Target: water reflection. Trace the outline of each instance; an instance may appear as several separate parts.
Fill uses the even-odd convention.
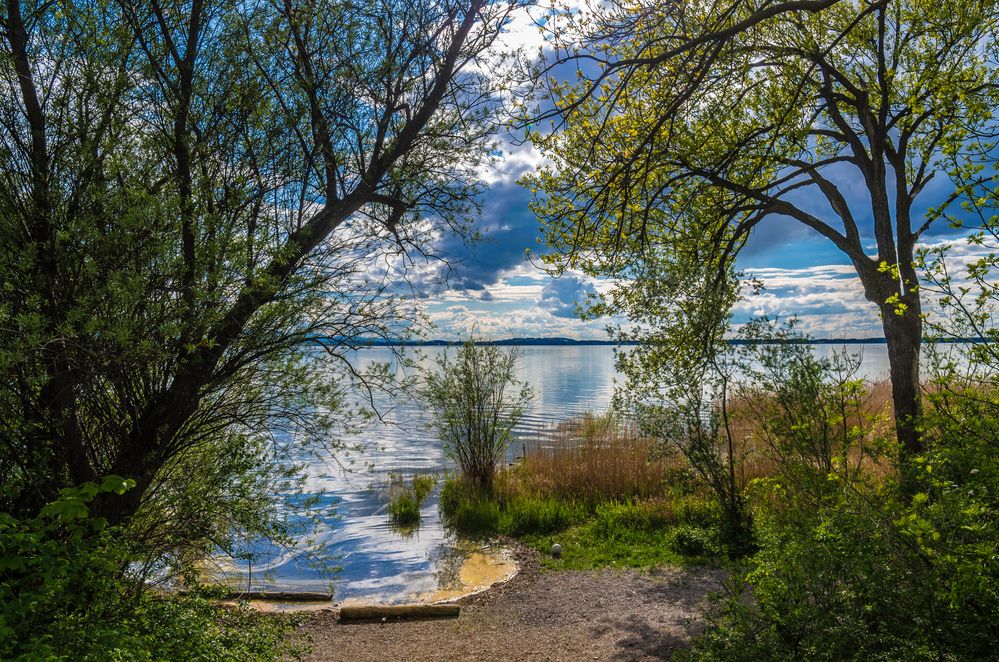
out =
[[[329,575],[315,565],[309,551],[323,547],[336,556],[342,569],[333,586],[335,602],[365,600],[404,602],[419,594],[426,596],[457,587],[462,581],[462,569],[471,562],[487,565],[493,561],[476,557],[477,549],[460,543],[442,525],[438,509],[439,485],[421,506],[421,525],[403,532],[391,524],[387,509],[389,473],[401,475],[408,482],[414,474],[441,473],[449,469],[438,442],[427,428],[428,415],[420,403],[405,399],[392,401],[377,393],[374,400],[383,417],[345,439],[349,443],[360,443],[362,450],[347,465],[342,457],[311,461],[305,492],[324,495],[326,505],[334,505],[339,518],[325,518],[311,541],[291,550],[257,548],[248,581],[246,574],[248,562],[236,560],[226,565],[226,579],[233,585],[260,591],[326,591],[331,588]],[[610,346],[525,347],[517,370],[520,378],[532,384],[536,394],[529,411],[516,431],[518,439],[510,454],[519,454],[521,444],[543,437],[554,423],[587,412],[602,412],[609,406],[615,385],[614,354]],[[881,378],[888,369],[884,345],[849,346],[849,350],[863,357],[862,372],[870,378]],[[360,371],[373,362],[389,362],[400,375],[409,371],[390,349],[375,348],[358,351],[351,359]],[[425,348],[417,362],[427,366],[445,348]],[[823,345],[816,349],[821,354],[831,353],[837,346]],[[349,469],[372,466],[372,470]]]

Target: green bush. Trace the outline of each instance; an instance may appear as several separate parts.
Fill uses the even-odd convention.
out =
[[[671,549],[684,557],[699,557],[714,553],[717,549],[714,536],[711,530],[685,524],[671,530],[667,539]]]
[[[978,478],[987,472],[968,473],[959,480],[941,474],[951,453],[945,452],[922,458],[917,474],[923,491],[903,499],[893,484],[871,488],[843,483],[838,492],[816,505],[777,479],[758,486],[757,517],[760,550],[752,559],[747,574],[738,581],[715,617],[715,625],[697,645],[692,657],[702,660],[997,660],[999,655],[993,633],[999,609],[999,533],[996,505],[999,483]],[[997,460],[982,457],[981,465],[994,465]]]
[[[518,348],[503,349],[494,345],[479,345],[475,338],[469,338],[457,351],[452,360],[445,352],[439,356],[435,370],[425,373],[422,397],[433,419],[433,427],[440,438],[444,454],[459,467],[465,480],[484,490],[491,489],[496,467],[513,438],[513,430],[525,413],[533,394],[531,387],[515,378],[515,367],[521,353]]]
[[[5,513],[0,516],[0,660],[223,660],[276,659],[296,652],[285,642],[292,628],[289,619],[266,616],[243,608],[224,608],[198,595],[162,597],[125,574],[130,562],[130,545],[122,529],[107,527],[102,519],[90,518],[88,505],[99,493],[122,492],[131,487],[130,481],[111,476],[98,483],[63,490],[60,498],[44,507],[36,518],[21,521]]]

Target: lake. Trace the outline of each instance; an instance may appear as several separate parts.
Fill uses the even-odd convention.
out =
[[[304,542],[292,550],[256,546],[248,583],[246,560],[224,563],[225,577],[235,586],[264,590],[323,592],[330,589],[330,575],[309,563],[310,544],[322,543],[337,559],[342,568],[333,584],[334,602],[365,600],[384,602],[408,601],[432,591],[454,587],[462,563],[472,548],[459,542],[442,525],[438,511],[436,489],[423,505],[420,528],[406,534],[391,526],[387,511],[387,485],[390,473],[410,477],[415,474],[440,473],[448,469],[440,445],[426,426],[430,419],[419,403],[404,399],[394,401],[376,394],[375,403],[382,417],[343,440],[363,446],[359,453],[310,463],[306,494],[319,495],[320,503],[334,506],[338,517],[324,519],[308,544]],[[516,431],[519,438],[511,452],[517,453],[520,444],[544,437],[554,424],[587,412],[603,413],[610,404],[617,376],[612,346],[523,346],[517,375],[532,385],[536,393],[530,409]],[[849,351],[862,357],[861,374],[877,380],[887,375],[887,356],[884,344],[847,345]],[[355,352],[351,363],[361,371],[372,362],[389,362],[398,373],[406,372],[390,348],[371,348]],[[422,364],[429,365],[445,348],[420,348]],[[826,355],[843,346],[817,345],[817,354]]]

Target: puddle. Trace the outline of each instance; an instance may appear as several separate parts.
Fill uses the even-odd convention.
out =
[[[414,603],[434,603],[451,601],[481,592],[496,584],[508,581],[515,576],[519,568],[516,562],[506,550],[485,550],[471,552],[460,568],[458,581],[430,592],[414,595]]]

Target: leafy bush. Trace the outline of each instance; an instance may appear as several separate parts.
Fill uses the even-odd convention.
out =
[[[123,530],[106,526],[102,519],[89,517],[89,502],[102,493],[122,493],[131,487],[131,482],[111,475],[98,484],[91,483],[63,490],[59,499],[45,506],[33,520],[18,520],[6,513],[0,515],[0,660],[159,660],[164,659],[221,660],[272,659],[296,652],[285,642],[292,625],[288,619],[276,619],[242,608],[224,608],[199,595],[163,596],[152,593],[145,585],[127,575],[130,559],[130,544]]]
[[[670,548],[683,556],[690,557],[697,557],[704,556],[717,550],[717,544],[711,530],[686,524],[677,527],[670,531],[668,538]]]
[[[505,350],[493,345],[478,345],[472,337],[459,349],[453,361],[442,353],[435,371],[426,374],[423,396],[433,415],[433,424],[441,440],[445,455],[459,466],[466,479],[483,489],[491,489],[496,465],[511,441],[513,429],[522,417],[532,396],[531,388],[515,379],[514,371],[519,355],[517,348]]]
[[[693,657],[704,660],[975,660],[998,659],[992,631],[999,606],[999,534],[995,495],[999,493],[999,482],[983,471],[956,476],[941,475],[952,454],[944,449],[920,460],[919,491],[911,498],[900,497],[896,485],[866,486],[835,479],[838,490],[816,503],[779,478],[758,484],[754,500],[761,548],[718,612],[714,627],[696,647]],[[981,465],[996,465],[995,456],[982,455]],[[743,596],[749,591],[754,598],[749,602]]]

